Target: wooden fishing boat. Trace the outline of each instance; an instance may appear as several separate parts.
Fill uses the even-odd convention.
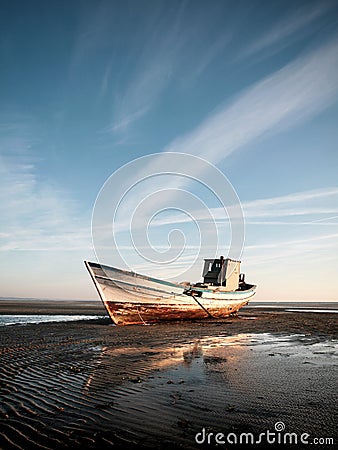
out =
[[[244,275],[240,273],[240,261],[220,257],[220,259],[204,259],[203,282],[193,283],[174,283],[146,276],[140,274],[93,262],[84,261],[100,297],[110,317],[116,325],[147,324],[171,320],[213,318],[223,318],[235,313],[251,299],[256,291],[256,286],[245,282]]]

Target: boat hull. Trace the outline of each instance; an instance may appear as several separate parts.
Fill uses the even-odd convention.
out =
[[[120,325],[155,323],[161,321],[213,318],[223,318],[237,312],[242,306],[246,305],[255,292],[255,287],[247,291],[240,291],[217,293],[212,297],[210,289],[204,289],[200,297],[185,294],[186,286],[157,279],[86,261],[85,264],[90,274],[102,301],[109,315],[115,324]]]

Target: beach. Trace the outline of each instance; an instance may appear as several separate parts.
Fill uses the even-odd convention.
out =
[[[337,313],[296,312],[267,308],[244,308],[238,316],[222,320],[208,320],[165,323],[153,325],[117,327],[106,317],[100,303],[83,302],[82,308],[76,303],[67,305],[67,313],[96,314],[101,317],[90,320],[1,326],[0,355],[0,449],[35,449],[174,448],[308,448],[308,444],[315,444],[319,448],[333,448],[337,441],[337,402],[336,395],[337,365]],[[49,309],[38,303],[30,306],[26,304],[22,309],[25,313],[38,314]],[[14,313],[9,302],[6,306],[7,314]],[[276,443],[266,442],[267,436]]]

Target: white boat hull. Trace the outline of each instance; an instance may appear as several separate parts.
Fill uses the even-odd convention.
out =
[[[210,317],[221,318],[237,312],[241,307],[247,304],[249,300],[255,293],[255,285],[250,290],[226,292],[217,292],[210,289],[200,289],[198,296],[186,294],[186,286],[157,279],[86,261],[85,263],[105,307],[113,322],[118,325],[153,323],[165,320],[200,319]]]

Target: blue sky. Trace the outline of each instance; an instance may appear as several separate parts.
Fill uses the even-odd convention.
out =
[[[245,243],[241,260],[248,280],[258,284],[257,300],[338,300],[338,289],[334,284],[338,268],[338,2],[334,1],[123,1],[19,1],[3,2],[0,20],[1,99],[0,108],[0,238],[1,296],[64,298],[97,298],[83,264],[84,259],[95,259],[91,238],[91,216],[95,200],[103,184],[111,174],[132,160],[155,153],[182,152],[204,158],[224,173],[236,191],[242,204],[245,220]],[[156,244],[167,245],[168,225],[175,225],[175,216],[156,229]],[[165,278],[170,275],[162,265],[154,275]],[[144,273],[150,273],[145,263],[138,268]],[[201,272],[191,273],[199,280]]]

